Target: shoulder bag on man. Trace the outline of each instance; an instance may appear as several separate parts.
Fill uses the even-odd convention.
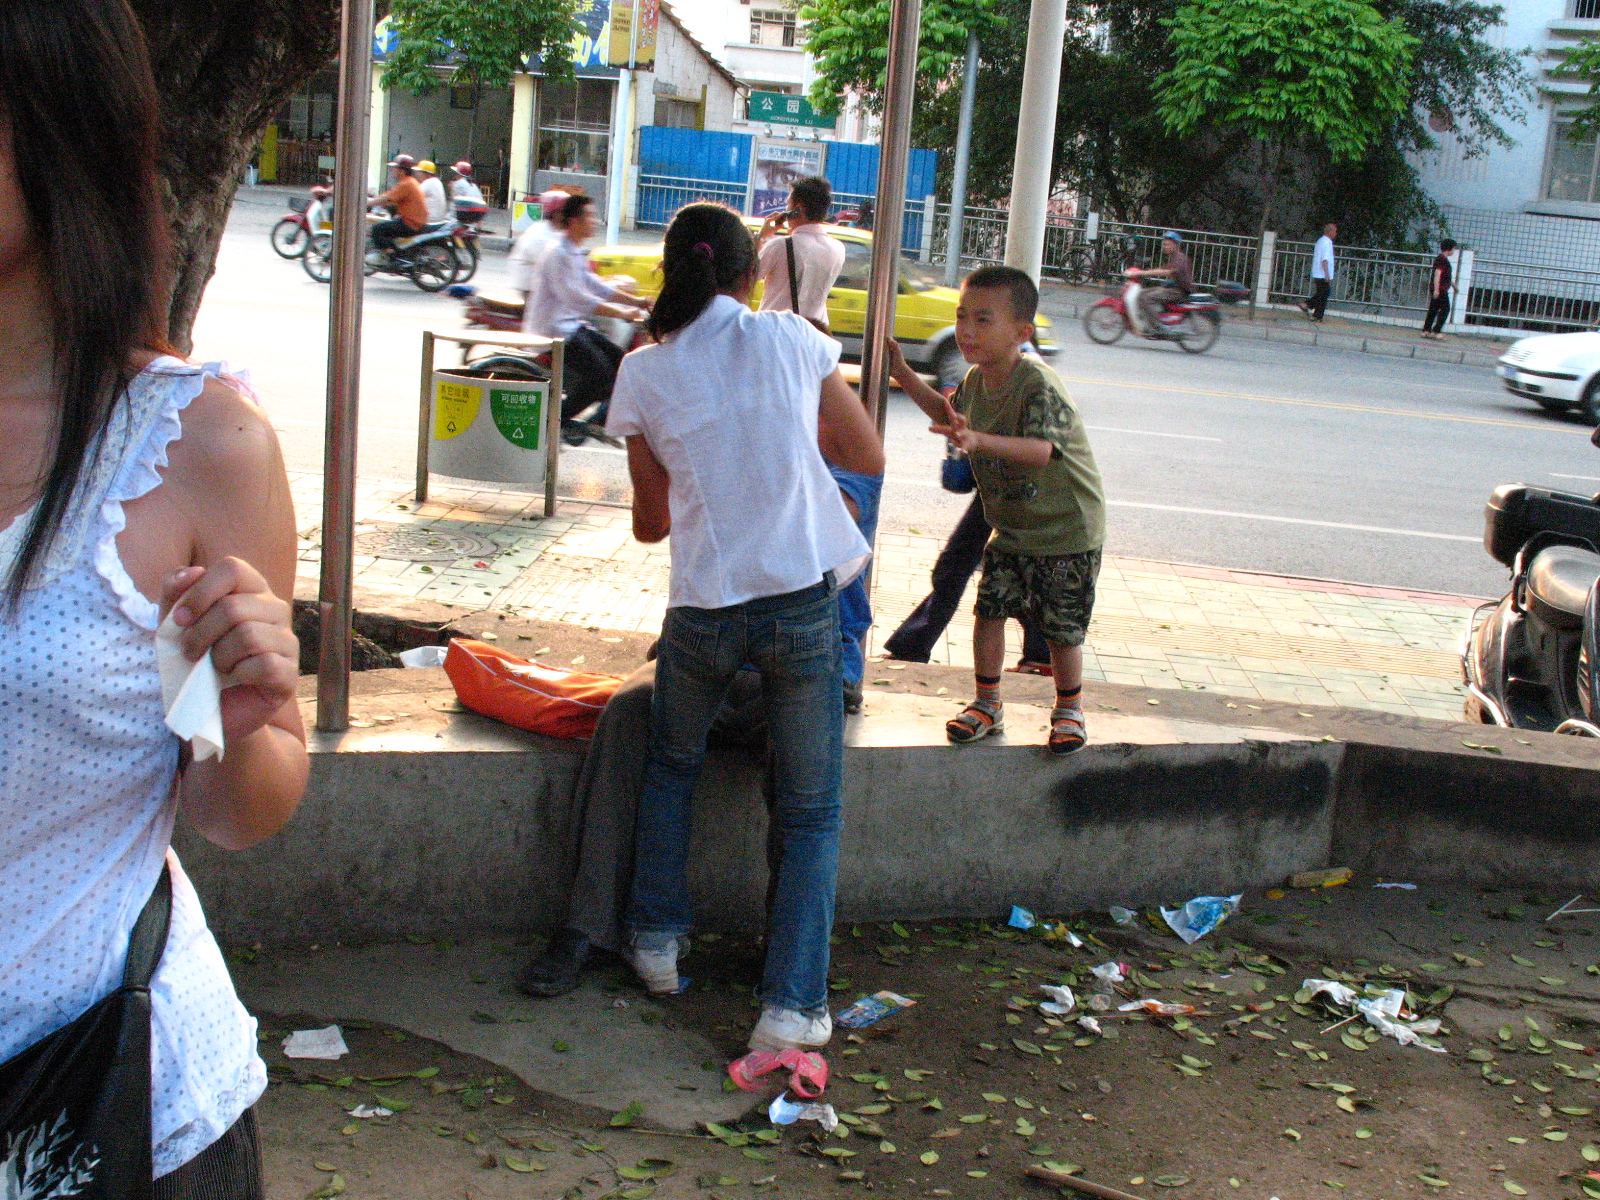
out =
[[[784,238],[785,243],[790,291],[791,309],[800,314],[798,275],[796,256],[792,234]],[[831,337],[831,329],[827,323],[801,314],[800,315],[825,335]]]
[[[0,1195],[22,1197],[72,1197],[76,1200],[148,1200],[152,1193],[151,979],[162,957],[170,920],[171,876],[166,866],[133,928],[121,986],[74,1021],[0,1064]]]

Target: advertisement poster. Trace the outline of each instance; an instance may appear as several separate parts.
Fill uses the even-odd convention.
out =
[[[612,66],[625,67],[631,65],[638,69],[654,70],[659,7],[659,0],[612,0],[610,7],[608,63]],[[639,20],[636,41],[633,28],[635,13]]]
[[[799,179],[810,176],[820,176],[824,174],[825,146],[813,143],[757,140],[752,168],[752,213],[762,217],[785,210],[791,185]]]

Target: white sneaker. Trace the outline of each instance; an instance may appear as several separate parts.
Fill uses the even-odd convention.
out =
[[[767,1006],[749,1038],[748,1045],[751,1050],[776,1052],[788,1049],[815,1049],[826,1045],[832,1037],[832,1018],[826,1011],[817,1017],[775,1006]]]
[[[635,945],[630,945],[626,953],[626,959],[651,995],[672,995],[680,992],[680,981],[677,968],[678,958],[688,950],[687,939],[679,937],[669,949],[659,951],[643,949]]]

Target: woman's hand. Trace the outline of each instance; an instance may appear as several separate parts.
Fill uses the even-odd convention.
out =
[[[190,661],[197,661],[209,651],[223,683],[221,710],[225,737],[232,743],[256,732],[297,695],[299,643],[292,630],[292,605],[275,595],[261,574],[240,558],[228,556],[211,568],[192,566],[170,573],[162,588],[162,608],[183,631],[181,646]]]

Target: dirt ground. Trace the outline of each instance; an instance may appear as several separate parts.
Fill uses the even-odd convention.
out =
[[[1242,913],[1190,948],[1148,911],[1130,928],[1101,913],[1066,915],[1085,947],[996,924],[900,923],[839,928],[832,983],[836,1010],[859,996],[890,988],[918,1004],[852,1036],[839,1029],[827,1054],[834,1074],[827,1096],[846,1122],[830,1137],[809,1121],[774,1129],[762,1111],[716,1138],[634,1129],[618,1116],[544,1097],[496,1066],[393,1029],[344,1027],[353,1054],[337,1063],[290,1062],[277,1047],[286,1030],[324,1023],[328,1015],[258,1013],[273,1085],[260,1103],[272,1200],[334,1195],[415,1200],[563,1197],[567,1200],[843,1196],[855,1189],[887,1197],[938,1196],[1012,1200],[1055,1190],[1023,1174],[1028,1164],[1047,1164],[1143,1198],[1295,1200],[1340,1193],[1354,1200],[1517,1195],[1549,1200],[1600,1197],[1600,1007],[1599,916],[1544,918],[1568,897],[1443,887],[1379,890],[1360,877],[1345,888],[1246,896]],[[725,1061],[743,1053],[760,950],[751,940],[704,938],[683,965],[695,987],[642,1018],[674,1020],[705,1035],[724,1057],[705,1063],[707,1088],[723,1087]],[[1359,1021],[1331,1028],[1347,1012],[1304,997],[1305,978],[1405,987],[1418,1014],[1443,1017],[1442,1054],[1400,1045]],[[1133,968],[1115,1002],[1147,997],[1195,1006],[1194,1016],[1100,1013],[1100,1034],[1038,1011],[1041,983],[1069,985],[1085,1000],[1094,966],[1112,960]],[[390,1101],[396,1115],[362,1120],[346,1114],[357,1105]],[[608,968],[616,1000],[636,993],[623,970]]]

